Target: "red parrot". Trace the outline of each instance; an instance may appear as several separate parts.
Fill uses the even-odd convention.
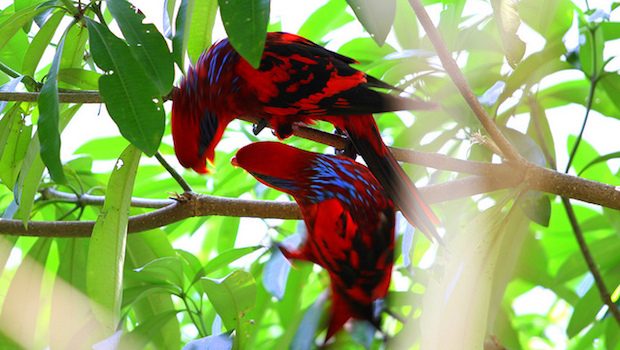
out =
[[[238,116],[249,115],[262,118],[258,131],[268,123],[281,140],[292,134],[294,123],[312,123],[317,120],[327,121],[345,132],[356,150],[362,157],[371,171],[400,209],[409,222],[431,237],[439,238],[435,226],[439,221],[422,198],[419,192],[383,142],[372,113],[402,110],[433,108],[435,104],[379,91],[376,89],[399,90],[395,87],[351,67],[357,61],[326,49],[302,37],[290,33],[275,32],[267,34],[264,52],[258,69],[254,68],[236,52],[226,39],[218,42],[200,56],[195,67],[191,67],[173,94],[172,119],[172,133],[176,155],[182,165],[199,173],[207,173],[206,160],[213,162],[215,148],[228,124]]]
[[[257,142],[239,149],[232,163],[243,168],[264,184],[291,195],[299,205],[307,230],[306,240],[298,251],[290,251],[280,248],[287,258],[305,260],[318,264],[330,273],[332,300],[329,324],[325,341],[329,340],[351,318],[367,320],[380,330],[380,319],[373,311],[374,301],[385,297],[388,291],[393,263],[395,211],[393,203],[387,196],[380,184],[366,167],[344,156],[326,155],[305,151],[277,142]]]

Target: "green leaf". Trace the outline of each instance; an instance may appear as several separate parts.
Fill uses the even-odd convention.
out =
[[[556,157],[555,144],[546,112],[535,97],[528,97],[528,105],[530,109],[530,121],[528,127],[527,134],[538,144],[551,168],[556,168]]]
[[[504,53],[508,62],[512,68],[515,68],[522,58],[525,52],[525,44],[516,34],[521,22],[516,8],[517,2],[514,0],[492,0],[491,3],[493,10],[496,23],[502,39],[501,41],[504,49]]]
[[[613,103],[617,110],[620,110],[620,101],[616,97],[619,90],[620,92],[620,75],[616,73],[605,73],[599,81],[605,92],[610,97],[609,102]]]
[[[22,73],[27,76],[33,76],[44,52],[56,32],[61,20],[64,16],[64,12],[60,11],[54,13],[46,22],[37,33],[32,40],[26,52],[22,66]]]
[[[116,159],[122,150],[126,148],[128,144],[126,140],[119,136],[112,136],[110,137],[105,137],[93,139],[79,147],[74,153],[75,155],[85,154],[99,160],[109,160]]]
[[[187,45],[189,38],[189,30],[190,20],[188,16],[190,15],[194,5],[194,0],[182,0],[175,20],[175,33],[172,39],[173,57],[179,68],[184,71],[185,70],[184,61]]]
[[[608,161],[608,160],[620,158],[620,152],[614,152],[604,155],[600,156],[594,159],[588,163],[579,171],[577,176],[581,176],[587,169],[596,164]]]
[[[500,126],[501,131],[508,139],[517,149],[522,156],[531,162],[537,165],[545,167],[546,162],[544,154],[538,145],[529,136],[522,133],[514,129],[506,127]]]
[[[583,72],[589,77],[594,77],[599,76],[602,71],[604,62],[603,58],[604,40],[602,31],[596,28],[591,31],[589,28],[585,27],[580,29],[580,35],[586,40],[579,47],[579,61]]]
[[[597,285],[593,283],[585,294],[578,301],[574,308],[573,313],[568,324],[566,332],[569,337],[574,337],[583,329],[590,324],[596,322],[596,316],[603,306]],[[613,285],[616,281],[620,280],[620,268],[616,268],[603,278],[608,281],[609,285]]]
[[[193,63],[195,63],[202,52],[212,45],[212,32],[215,22],[218,6],[217,0],[207,0],[207,4],[201,3],[197,6],[193,6],[191,16],[190,14],[189,35],[187,46],[188,56]]]
[[[62,183],[66,182],[60,158],[60,148],[61,144],[59,126],[59,109],[58,86],[57,76],[65,37],[64,34],[57,47],[48,75],[37,99],[39,112],[39,118],[37,128],[39,138],[41,158],[43,162],[48,169],[53,180],[58,183]]]
[[[163,230],[151,230],[151,231],[129,235],[127,242],[127,248],[126,269],[134,269],[160,257],[169,256],[175,256],[175,252],[172,247],[167,236]],[[130,309],[134,314],[137,322],[140,323],[150,320],[156,315],[169,311],[175,310],[172,298],[169,294],[159,293],[150,293],[134,301]],[[149,338],[152,344],[158,349],[176,349],[180,348],[181,333],[179,321],[175,318],[171,318],[166,324],[162,326],[157,334]],[[125,286],[131,288],[132,286],[139,285],[144,288],[144,283],[131,281],[130,275],[127,275],[124,282]],[[139,186],[140,182],[136,184]]]
[[[385,0],[381,1],[369,0],[347,0],[348,5],[352,8],[358,19],[367,31],[379,46],[383,45],[393,24],[396,12],[396,0]]]
[[[20,105],[16,104],[6,115],[2,121],[7,121],[6,125],[0,125],[4,129],[0,131],[0,181],[10,189],[12,189],[16,181],[22,161],[25,157],[31,139],[32,129],[32,125],[26,125],[24,120],[21,116],[20,109]]]
[[[340,0],[330,0],[311,14],[302,25],[298,31],[299,35],[319,42],[323,37],[332,31],[343,26],[348,23],[354,20],[353,16],[346,12],[347,4]]]
[[[172,56],[164,39],[157,29],[154,24],[143,24],[145,16],[131,4],[125,0],[109,0],[105,3],[118,24],[123,34],[129,45],[130,50],[136,59],[142,66],[147,75],[150,79],[142,83],[152,82],[156,86],[160,96],[166,95],[171,89],[174,77],[174,69]]]
[[[249,254],[264,247],[260,246],[252,246],[250,247],[238,248],[229,250],[222,253],[217,256],[209,261],[200,271],[196,274],[192,283],[193,284],[205,276],[208,276],[209,274],[229,265],[240,258]]]
[[[111,335],[113,333],[119,320],[122,293],[123,271],[127,233],[127,228],[130,204],[135,177],[141,154],[139,150],[130,145],[120,156],[110,177],[107,188],[105,201],[92,232],[87,261],[87,289],[89,297],[104,310],[96,309],[97,317]]]
[[[521,197],[522,199],[519,203],[520,207],[531,220],[543,226],[548,227],[550,219],[551,213],[551,205],[550,201],[549,196],[543,193],[534,191],[529,191]]]
[[[609,41],[617,39],[620,39],[620,22],[617,22],[605,21],[601,23],[600,22],[599,28],[603,33],[603,37],[604,41]],[[620,3],[616,3],[617,6]]]
[[[0,49],[4,48],[4,47],[22,27],[28,23],[37,15],[47,9],[51,7],[51,5],[46,5],[40,6],[34,5],[17,11],[0,23],[0,33],[3,33],[0,36]]]
[[[121,344],[118,348],[123,349],[143,349],[147,347],[149,340],[161,334],[160,333],[162,328],[176,318],[178,311],[174,310],[169,310],[152,316],[152,317],[142,322],[126,335],[122,337]]]
[[[101,74],[91,70],[86,70],[79,68],[61,68],[58,73],[58,81],[64,83],[69,84],[83,90],[97,90],[98,86],[98,81],[101,76]]]
[[[108,111],[112,118],[118,126],[121,134],[142,151],[149,156],[154,155],[161,141],[165,126],[165,116],[159,92],[153,84],[145,84],[149,79],[141,65],[131,53],[129,47],[120,39],[115,36],[104,26],[85,17],[88,27],[92,54],[96,64],[107,73],[99,79],[99,89]]]
[[[619,265],[620,263],[620,257],[617,253],[620,249],[620,242],[615,235],[591,242],[588,242],[588,246],[592,255],[595,260],[601,272]],[[564,260],[557,273],[554,282],[558,284],[567,282],[589,271],[585,262],[583,256],[579,250],[576,250]]]
[[[394,21],[394,33],[399,44],[404,49],[416,49],[420,47],[419,31],[418,22],[412,19],[416,18],[412,9],[407,0],[397,0],[397,9]]]
[[[590,87],[590,82],[584,79],[572,80],[553,85],[539,92],[538,99],[545,108],[551,108],[559,106],[564,106],[567,102],[579,104],[583,106],[587,106],[587,98]],[[615,118],[619,118],[620,114],[620,109],[612,102],[616,94],[609,95],[602,89],[596,89],[595,96],[592,105],[592,109],[597,111],[603,115]]]
[[[70,28],[66,35],[65,44],[60,64],[60,69],[73,68],[81,68],[84,61],[85,50],[88,39],[88,31],[81,21]]]
[[[32,138],[20,170],[14,190],[14,200],[18,205],[17,211],[13,217],[21,219],[26,226],[29,219],[34,201],[42,176],[45,167],[41,159],[39,149],[40,149],[39,142],[38,131]],[[74,105],[63,110],[60,114],[60,130],[64,129],[71,119],[79,109],[81,105]]]
[[[251,309],[254,306],[257,292],[255,281],[250,273],[239,270],[234,272],[222,280],[218,281],[209,279],[202,279],[201,281],[209,299],[215,309],[220,316],[226,328],[230,330],[236,329],[235,346],[236,349],[244,349],[243,345],[249,334],[251,326],[248,320],[243,318]]]
[[[230,42],[236,51],[251,64],[254,68],[258,68],[260,63],[265,43],[270,11],[270,0],[218,0],[222,21]]]
[[[502,94],[499,99],[500,103],[504,101],[514,93],[519,88],[524,84],[534,84],[544,77],[558,71],[565,69],[570,69],[571,67],[567,62],[559,60],[566,50],[563,43],[559,41],[557,42],[549,43],[543,50],[530,55],[516,66],[515,70],[509,76],[506,80],[506,86]]]
[[[380,47],[370,38],[358,38],[350,41],[343,45],[338,51],[339,53],[357,60],[363,63],[375,62],[396,51],[395,49],[388,44],[386,44]]]
[[[166,256],[153,260],[145,265],[134,270],[139,278],[158,283],[164,282],[168,282],[182,289],[184,285],[183,264],[182,260],[177,256]]]
[[[519,15],[524,22],[543,36],[548,42],[562,39],[561,38],[571,26],[573,18],[573,6],[571,2],[567,0],[547,0],[543,2],[536,0],[521,0],[518,5]]]

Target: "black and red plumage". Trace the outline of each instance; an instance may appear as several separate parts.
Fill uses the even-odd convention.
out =
[[[215,149],[227,125],[238,116],[247,115],[259,117],[268,122],[280,139],[291,136],[295,122],[310,124],[317,120],[326,121],[345,131],[357,151],[408,221],[430,236],[438,238],[436,227],[438,220],[422,198],[419,192],[383,142],[372,113],[402,110],[431,108],[434,104],[381,91],[376,89],[397,90],[390,85],[351,67],[355,60],[326,49],[302,37],[288,33],[275,32],[267,34],[264,52],[258,69],[254,68],[236,52],[227,40],[221,40],[201,55],[195,66],[190,69],[173,96],[172,121],[172,132],[176,154],[181,164],[200,173],[207,173],[206,161],[213,161]]]
[[[276,142],[257,142],[241,148],[233,160],[233,164],[242,167],[262,183],[291,195],[299,205],[307,230],[306,239],[299,250],[293,252],[281,247],[286,258],[312,261],[328,271],[331,283],[331,300],[330,319],[326,338],[326,342],[351,318],[367,320],[380,330],[380,318],[374,312],[374,301],[386,297],[390,283],[394,254],[394,234],[395,212],[393,203],[387,196],[383,188],[367,168],[346,157],[313,153]]]

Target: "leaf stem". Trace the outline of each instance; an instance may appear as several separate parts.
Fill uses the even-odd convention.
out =
[[[192,192],[192,188],[177,171],[169,164],[159,152],[155,152],[155,157],[160,163],[168,172],[175,180],[185,192]]]
[[[22,75],[21,74],[11,68],[7,65],[0,61],[0,71],[4,72],[4,73],[13,78],[17,78]]]

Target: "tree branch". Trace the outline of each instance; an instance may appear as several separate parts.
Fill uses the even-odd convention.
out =
[[[518,186],[525,182],[530,189],[566,196],[620,210],[620,191],[612,186],[606,185],[531,165],[521,168],[505,163],[492,169],[488,176],[470,176],[444,183],[423,187],[419,190],[429,203],[437,203]],[[181,201],[144,199],[136,198],[131,203],[138,207],[159,208],[151,213],[132,216],[129,220],[128,232],[141,232],[170,224],[191,217],[212,215],[285,219],[301,219],[296,203],[290,202],[281,202],[237,199],[193,194],[184,194]],[[90,221],[76,222],[72,221],[50,222],[29,221],[27,229],[21,220],[0,219],[0,232],[5,234],[31,236],[78,237],[90,235],[94,222]],[[42,192],[47,198],[86,204],[97,205],[103,204],[104,196],[85,195],[78,197],[74,195],[47,189]]]
[[[579,224],[569,199],[565,197],[561,197],[562,201],[576,238],[577,242],[588,267],[592,275],[601,298],[604,304],[608,306],[610,312],[613,316],[618,324],[620,324],[620,311],[611,298],[602,276],[600,272],[584,238],[583,232]]]
[[[455,61],[446,47],[438,31],[432,22],[420,0],[409,0],[410,4],[417,16],[435,49],[446,71],[482,125],[496,144],[503,154],[505,158],[519,162],[527,162],[510,143],[501,132],[493,120],[491,120],[469,86],[464,76]]]

